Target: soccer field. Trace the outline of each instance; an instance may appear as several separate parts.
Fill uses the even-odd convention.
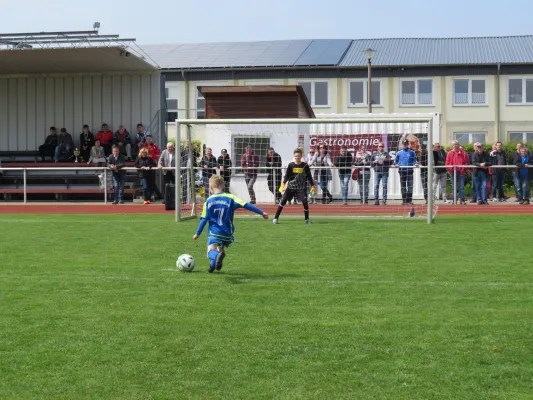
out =
[[[281,219],[279,226],[259,219],[236,219],[236,242],[229,250],[221,273],[207,274],[205,234],[197,241],[192,240],[198,220],[176,224],[169,215],[2,215],[0,287],[0,399],[469,399],[532,399],[533,331],[531,216],[482,216],[438,217],[433,226],[421,221],[371,221],[315,220],[313,225],[305,225],[302,220]],[[182,253],[191,253],[198,262],[194,273],[177,272],[174,261]]]

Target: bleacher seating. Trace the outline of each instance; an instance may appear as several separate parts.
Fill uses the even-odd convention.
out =
[[[85,163],[19,162],[2,159],[2,167],[25,168],[47,168],[70,167],[82,168],[78,170],[53,170],[48,169],[27,171],[26,180],[27,189],[26,193],[29,200],[48,200],[53,199],[57,201],[66,200],[102,200],[104,196],[103,190],[100,189],[98,175],[102,172],[94,170],[82,170],[89,165]],[[6,200],[19,200],[23,198],[24,188],[24,181],[23,170],[17,171],[4,171],[0,179],[0,195]],[[139,193],[137,171],[127,171],[124,194],[125,201],[132,199]],[[126,163],[126,167],[134,167],[134,162]],[[112,197],[113,189],[108,187],[108,194]]]

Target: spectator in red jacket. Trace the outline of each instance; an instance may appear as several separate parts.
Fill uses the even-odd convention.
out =
[[[113,142],[113,134],[109,129],[108,125],[106,123],[102,124],[102,130],[97,133],[95,139],[96,140],[100,140],[101,144],[104,149],[104,150],[106,157],[110,155],[111,153],[111,149]]]
[[[245,180],[248,190],[250,197],[250,204],[256,204],[256,198],[254,190],[254,185],[257,178],[259,163],[259,156],[255,155],[254,151],[251,146],[248,145],[245,149],[245,153],[241,156],[241,167],[243,167],[243,171],[245,176]]]
[[[469,160],[468,156],[465,151],[461,150],[458,141],[454,140],[452,143],[452,150],[449,151],[447,155],[445,164],[448,166],[456,166],[467,165],[469,164]],[[451,177],[453,198],[452,202],[456,203],[456,197],[457,189],[455,186],[454,169],[458,172],[456,177],[459,187],[459,192],[460,204],[466,204],[465,199],[464,189],[465,175],[467,169],[463,167],[458,167],[456,168],[448,168],[448,172],[450,173]]]

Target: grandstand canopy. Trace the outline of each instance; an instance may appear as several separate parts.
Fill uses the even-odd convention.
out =
[[[92,47],[78,48],[74,47],[62,48],[13,49],[0,50],[0,75],[47,73],[91,73],[120,71],[121,72],[144,72],[157,71],[158,67],[120,47],[109,46],[111,47]]]

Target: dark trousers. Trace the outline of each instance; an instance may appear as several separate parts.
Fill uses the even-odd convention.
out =
[[[399,171],[400,177],[400,184],[401,188],[402,200],[405,203],[412,203],[413,183],[413,171]]]
[[[277,173],[275,174],[269,174],[267,178],[268,186],[272,194],[274,194],[276,203],[278,203],[281,198],[281,194],[278,190],[281,184],[281,181],[282,177],[281,173]]]
[[[505,172],[501,169],[495,169],[497,170],[493,170],[492,179],[492,198],[494,199],[498,199],[503,200],[504,198],[504,191],[503,187],[504,177]]]
[[[141,182],[143,190],[144,200],[146,201],[150,201],[153,193],[154,183],[155,180],[153,174],[152,176],[148,176],[141,178]]]
[[[56,146],[46,144],[42,144],[44,145],[39,146],[39,151],[40,155],[43,160],[47,157],[49,157],[52,159],[53,159]]]
[[[113,173],[114,191],[114,200],[117,201],[123,201],[124,185],[125,177],[125,173]]]
[[[88,161],[90,158],[90,148],[86,149],[87,150],[80,149],[80,155],[84,161]]]

